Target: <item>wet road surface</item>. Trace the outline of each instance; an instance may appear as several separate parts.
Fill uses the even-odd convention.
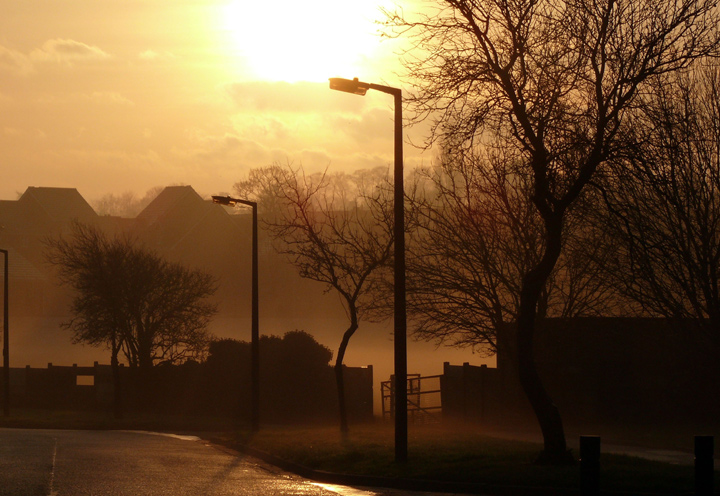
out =
[[[194,437],[172,436],[143,432],[0,429],[0,496],[199,496],[274,495],[295,496],[419,496],[427,493],[319,484],[282,471],[259,460],[220,449]]]

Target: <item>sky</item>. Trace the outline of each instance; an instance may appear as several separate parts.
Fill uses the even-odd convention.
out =
[[[0,0],[0,164],[3,180],[0,184],[0,199],[13,200],[29,186],[74,187],[88,200],[131,191],[139,195],[154,187],[180,184],[191,185],[202,195],[232,192],[232,184],[245,177],[250,168],[289,162],[312,170],[344,171],[393,164],[392,97],[372,90],[364,98],[329,90],[328,77],[358,77],[364,81],[399,86],[401,41],[380,37],[382,8],[395,9],[395,2],[388,0],[361,2],[322,0],[261,2],[244,0],[178,0],[171,2],[145,0]],[[418,148],[405,144],[405,168],[430,160]],[[421,142],[421,128],[406,128],[406,138]]]

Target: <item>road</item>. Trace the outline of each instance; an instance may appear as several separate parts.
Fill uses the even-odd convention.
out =
[[[430,493],[362,488],[319,484],[282,471],[259,460],[215,447],[195,437],[128,431],[91,431],[0,429],[0,496],[234,496],[238,495],[329,496],[417,496]]]

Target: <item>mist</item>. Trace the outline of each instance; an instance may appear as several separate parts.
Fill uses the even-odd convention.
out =
[[[214,337],[249,341],[251,324],[250,251],[250,216],[245,212],[211,204],[188,186],[172,186],[163,190],[134,218],[98,216],[81,195],[73,188],[29,188],[18,201],[0,201],[0,221],[6,227],[2,233],[10,248],[10,362],[12,367],[45,367],[49,364],[90,366],[93,362],[110,363],[110,349],[72,343],[72,331],[61,326],[73,317],[69,312],[72,295],[70,289],[61,285],[52,266],[46,261],[43,242],[46,237],[67,235],[72,221],[78,219],[98,225],[110,233],[126,232],[170,259],[210,273],[217,277],[219,289],[213,297],[220,309],[208,327]],[[259,270],[259,327],[261,335],[281,336],[289,331],[304,330],[335,353],[348,322],[341,301],[320,283],[301,278],[294,267],[273,249],[270,240],[260,231]],[[389,380],[393,372],[392,322],[378,323],[363,322],[348,347],[345,363],[352,367],[374,366],[375,412],[380,408],[380,382]],[[444,362],[482,364],[494,364],[494,360],[475,354],[471,350],[439,346],[433,343],[410,340],[408,346],[408,369],[410,374],[441,375]],[[49,215],[37,213],[61,197],[66,207]]]

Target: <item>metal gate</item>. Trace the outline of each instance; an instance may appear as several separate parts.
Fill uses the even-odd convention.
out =
[[[407,399],[408,421],[418,423],[433,423],[441,421],[442,412],[441,391],[441,379],[442,375],[428,376],[423,377],[419,374],[407,374]],[[383,420],[394,418],[395,410],[395,377],[391,376],[390,380],[381,383],[382,405]]]

